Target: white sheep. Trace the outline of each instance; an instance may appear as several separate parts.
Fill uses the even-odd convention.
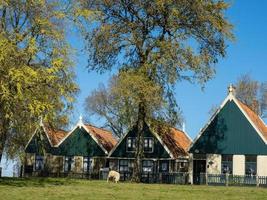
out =
[[[120,173],[117,172],[113,170],[112,169],[109,173],[107,179],[107,181],[108,183],[111,178],[112,178],[117,184],[120,179]]]

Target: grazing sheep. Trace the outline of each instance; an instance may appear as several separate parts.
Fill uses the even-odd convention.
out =
[[[112,179],[117,183],[120,179],[120,173],[117,172],[112,170],[113,171],[110,171],[107,178],[107,182],[109,182],[110,179]]]

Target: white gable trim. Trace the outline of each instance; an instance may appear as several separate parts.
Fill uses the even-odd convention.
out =
[[[158,134],[156,134],[153,130],[152,131],[150,127],[149,129],[151,132],[161,144],[173,160],[174,156],[173,155],[168,148],[161,139]],[[111,156],[117,148],[125,138],[126,138],[130,131],[128,133],[124,134],[124,135],[116,145],[111,151],[108,156],[110,159],[111,157]]]
[[[52,148],[53,147],[54,147],[49,137],[44,125],[42,124],[38,125],[41,127],[42,127],[45,134]],[[36,128],[34,132],[29,140],[26,145],[24,149],[26,150],[26,149],[30,143],[33,138],[36,134],[39,128]]]
[[[236,98],[233,99],[236,104],[239,108],[246,118],[250,123],[252,126],[256,131],[261,138],[264,142],[266,144],[267,144],[267,140],[266,139],[262,134],[255,124],[254,123],[249,117],[245,111],[243,109],[238,102]],[[261,119],[260,116],[259,118]],[[264,124],[265,126],[265,123]]]
[[[78,129],[84,128],[85,130],[92,138],[100,147],[104,152],[106,154],[108,154],[107,150],[105,149],[101,143],[99,143],[99,141],[95,138],[93,134],[90,133],[90,132],[84,124],[79,121],[77,125],[61,140],[55,147],[59,147],[77,128],[80,128]]]
[[[230,93],[227,97],[223,102],[219,108],[212,116],[206,125],[202,128],[197,136],[192,143],[188,149],[190,150],[192,147],[202,135],[207,128],[217,115],[222,109],[228,101],[234,101],[235,103],[238,107],[249,122],[259,135],[266,145],[267,143],[267,142],[265,138],[264,138],[262,134],[258,129],[239,104],[236,98]]]
[[[188,149],[189,151],[198,140],[202,135],[206,129],[207,129],[210,124],[214,119],[217,115],[222,109],[228,101],[232,101],[234,98],[233,94],[231,93],[229,93],[229,94],[226,98],[222,103],[215,113],[213,114],[207,124],[201,129],[200,130],[199,134],[197,136],[193,141],[189,147]]]

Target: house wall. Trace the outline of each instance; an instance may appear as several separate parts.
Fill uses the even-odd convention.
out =
[[[228,101],[225,105],[208,126],[197,141],[193,145],[190,149],[191,153],[197,152],[201,154],[216,154],[249,155],[267,155],[267,146],[259,135],[239,108],[234,101]]]
[[[26,153],[25,160],[25,165],[30,166],[34,166],[35,162],[35,154],[33,153]]]
[[[257,174],[260,176],[267,176],[267,156],[257,156]]]
[[[74,159],[75,163],[73,172],[78,173],[82,173],[83,171],[83,157],[81,156],[75,156]]]
[[[217,154],[207,154],[207,173],[210,174],[220,174],[221,172],[221,155]]]
[[[152,137],[154,140],[154,148],[152,153],[146,152],[144,152],[144,158],[149,158],[153,159],[160,158],[170,158],[170,156],[163,146],[162,145],[157,139],[151,131],[147,125],[144,128],[144,137]],[[127,133],[127,135],[115,150],[110,157],[115,158],[113,157],[126,158],[134,158],[135,156],[135,152],[128,152],[126,147],[127,143],[127,138],[130,137],[136,137],[136,134],[137,130],[135,126],[132,130]]]
[[[63,166],[63,156],[59,156],[51,155],[49,158],[49,172],[53,173],[57,173],[62,172],[64,171]]]
[[[83,127],[82,128],[78,128],[73,131],[70,136],[67,137],[59,146],[59,147],[54,150],[53,154],[57,155],[68,156],[88,156],[92,158],[95,157],[102,157],[100,156],[106,157],[105,153],[92,137],[87,132]]]
[[[236,175],[245,175],[245,156],[243,155],[233,155],[233,174]]]
[[[193,184],[193,155],[191,152],[189,155],[189,165],[188,169],[189,177],[189,183],[192,184]]]

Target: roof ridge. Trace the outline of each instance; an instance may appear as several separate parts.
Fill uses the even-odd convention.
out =
[[[106,129],[101,127],[98,127],[95,125],[87,123],[84,123],[85,126],[90,126],[104,131],[108,132],[112,134],[112,131]]]

